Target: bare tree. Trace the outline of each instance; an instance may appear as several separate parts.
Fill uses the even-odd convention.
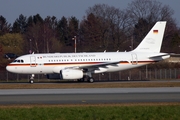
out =
[[[175,21],[172,16],[174,12],[168,5],[164,5],[161,3],[155,0],[135,0],[128,4],[128,5],[127,9],[126,9],[128,17],[129,17],[128,22],[131,29],[129,30],[130,34],[129,34],[134,40],[135,46],[139,44],[139,43],[144,37],[154,24],[158,21],[167,21],[167,26],[165,36],[165,40],[167,41],[166,37],[170,35],[168,34],[172,34],[171,32],[175,30],[176,26],[175,23],[176,25]]]
[[[133,24],[137,24],[138,20],[140,19],[144,19],[150,23],[154,23],[161,20],[166,20],[170,21],[172,20],[172,16],[174,12],[173,11],[168,5],[164,5],[161,3],[155,0],[135,0],[133,1],[129,4],[128,5],[127,10],[129,14],[130,19],[129,19],[132,25]]]
[[[39,15],[37,18],[30,19],[31,21],[31,22],[28,27],[27,31],[25,35],[26,40],[26,52],[28,47],[29,49],[33,49],[31,50],[38,53],[44,53],[55,52],[59,51],[60,45],[56,38],[56,32],[57,22],[56,17],[52,16],[54,17],[47,16],[43,22]],[[31,45],[31,48],[30,47]]]
[[[44,52],[50,53],[48,52],[53,51],[54,51],[53,48],[53,43],[54,45],[53,41],[54,43],[53,38],[55,41],[56,29],[57,25],[57,21],[56,17],[52,16],[54,17],[52,17],[49,16],[45,18],[43,25],[43,32],[42,36],[43,34],[44,48]]]
[[[105,49],[108,50],[115,50],[121,48],[120,46],[126,38],[125,34],[124,33],[127,29],[126,19],[128,19],[128,17],[124,14],[126,13],[122,11],[117,8],[109,6],[105,4],[98,4],[94,6],[89,8],[86,12],[87,14],[87,16],[85,16],[83,21],[81,23],[81,31],[83,31],[85,36],[84,36],[86,40],[91,41],[91,45],[93,43],[94,48],[93,49],[101,51]]]
[[[26,39],[26,48],[25,46],[26,51],[32,50],[31,51],[36,53],[43,52],[42,49],[42,43],[43,43],[41,38],[43,38],[39,36],[41,36],[41,31],[42,31],[40,23],[38,24],[33,24],[30,26],[29,26],[27,30],[28,30],[28,33],[27,31],[25,35]]]

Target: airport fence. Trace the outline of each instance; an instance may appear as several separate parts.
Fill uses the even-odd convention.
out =
[[[94,77],[95,81],[119,81],[136,80],[173,80],[180,79],[180,69],[175,68],[173,69],[135,69],[127,70],[116,72],[109,73],[97,74],[93,74],[93,79]],[[16,74],[5,71],[1,71],[0,74],[0,82],[29,82],[29,79],[31,75]],[[44,82],[59,81],[58,79],[56,80],[47,79],[45,75],[39,74],[40,75],[35,75],[34,82]]]

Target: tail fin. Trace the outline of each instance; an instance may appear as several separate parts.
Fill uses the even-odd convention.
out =
[[[139,52],[160,52],[161,47],[164,34],[166,23],[166,21],[160,21],[156,23],[146,36],[138,46],[132,51]]]

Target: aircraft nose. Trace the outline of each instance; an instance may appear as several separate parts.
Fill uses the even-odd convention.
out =
[[[9,72],[14,73],[23,73],[23,71],[18,69],[17,66],[13,65],[14,64],[10,64],[6,66],[6,70]]]
[[[13,67],[8,65],[7,67],[6,65],[6,70],[10,72],[14,72]]]
[[[10,67],[8,66],[6,66],[6,70],[9,71],[10,71]]]

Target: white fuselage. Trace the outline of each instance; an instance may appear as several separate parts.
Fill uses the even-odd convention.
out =
[[[76,68],[80,69],[83,68],[87,68],[93,73],[113,72],[118,71],[129,69],[137,67],[154,62],[156,62],[169,57],[169,55],[161,57],[151,58],[150,60],[149,56],[153,56],[152,52],[151,54],[144,53],[124,52],[102,52],[100,53],[64,53],[34,54],[30,54],[19,57],[13,62],[9,64],[6,68],[9,71],[14,73],[27,74],[48,74],[59,73],[59,70],[62,70],[68,68]],[[154,53],[154,56],[162,55],[164,53]],[[116,62],[118,64],[112,64]]]

